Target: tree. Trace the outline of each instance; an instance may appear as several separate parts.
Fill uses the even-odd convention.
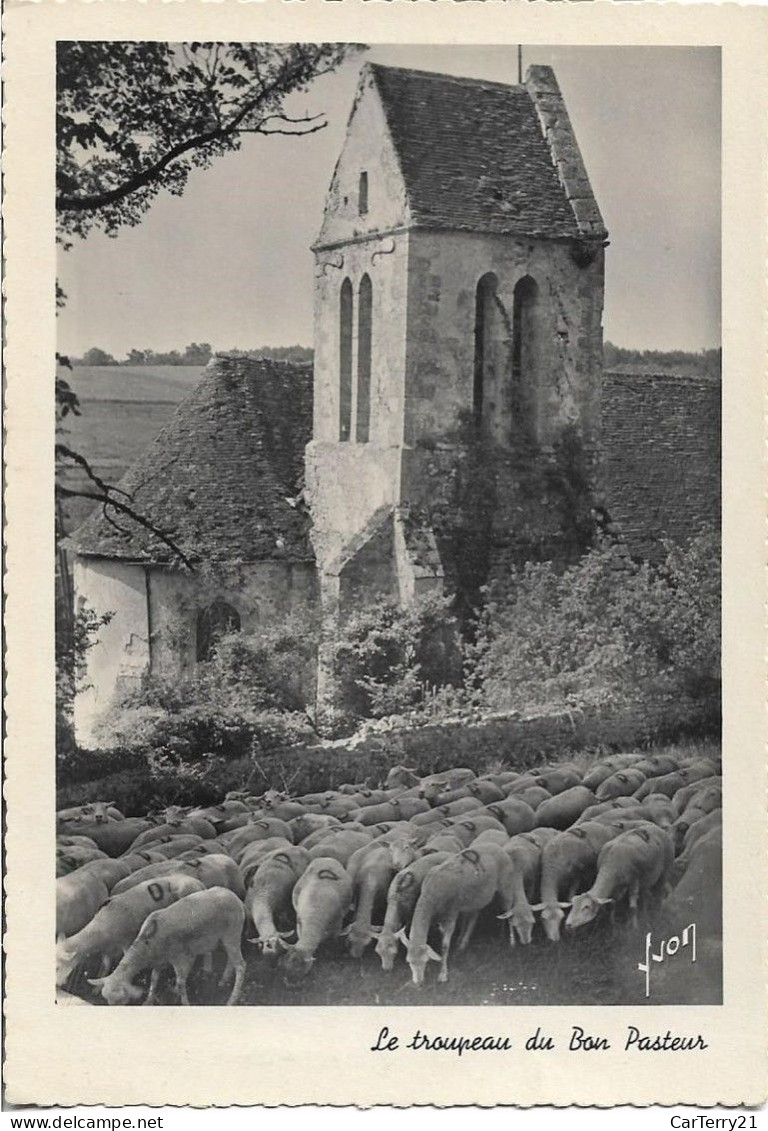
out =
[[[112,366],[118,364],[112,355],[97,347],[92,347],[83,355],[82,364],[86,366]]]
[[[75,236],[85,237],[96,228],[114,236],[123,225],[136,225],[162,189],[180,196],[194,167],[207,167],[215,157],[238,149],[245,133],[303,135],[325,127],[324,115],[290,117],[282,107],[287,96],[303,91],[317,77],[334,69],[356,47],[344,44],[241,44],[72,41],[59,43],[57,57],[57,148],[56,203],[59,240],[67,248]],[[172,549],[177,560],[191,567],[191,561],[167,532],[161,531],[133,508],[130,496],[100,479],[85,457],[61,441],[55,446],[59,469],[77,468],[89,483],[85,489],[56,480],[57,501],[77,497],[98,501],[109,521],[122,514],[151,530]],[[59,371],[56,382],[58,420],[79,411],[77,396]],[[57,306],[62,306],[66,297],[57,285]],[[174,350],[167,361],[177,364],[183,359]],[[72,368],[67,358],[57,358],[60,367]]]
[[[57,149],[56,204],[60,235],[65,243],[98,227],[113,236],[122,225],[136,225],[162,188],[181,195],[193,167],[207,167],[215,157],[238,149],[245,133],[303,135],[322,129],[327,124],[322,114],[291,118],[282,107],[287,96],[304,90],[313,79],[334,69],[355,48],[345,44],[90,42],[59,42],[57,58]]]

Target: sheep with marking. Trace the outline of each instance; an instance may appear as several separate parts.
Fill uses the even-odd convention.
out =
[[[596,879],[588,891],[574,896],[566,923],[567,930],[575,930],[592,921],[604,905],[620,903],[626,899],[635,925],[639,904],[657,890],[664,891],[670,880],[674,861],[674,848],[671,834],[649,822],[640,827],[628,830],[604,845],[598,858]]]
[[[251,940],[260,946],[265,954],[278,953],[280,940],[290,937],[293,931],[279,931],[277,922],[290,906],[293,889],[310,862],[309,851],[299,846],[289,846],[274,850],[265,856],[251,875],[245,899],[246,911],[256,930],[256,939]]]
[[[326,940],[339,937],[353,898],[353,882],[344,866],[332,857],[320,857],[311,861],[294,887],[292,897],[297,927],[297,940],[293,945],[281,940],[281,948],[286,951],[281,960],[284,978],[289,984],[306,976],[314,964],[317,950]]]
[[[246,968],[242,954],[241,943],[245,914],[242,902],[229,889],[213,888],[191,893],[164,909],[152,912],[145,921],[137,937],[128,949],[115,970],[108,976],[90,980],[110,1005],[136,1004],[143,995],[143,990],[134,983],[136,978],[144,969],[151,968],[149,992],[144,1004],[155,1003],[160,970],[167,964],[173,966],[178,994],[183,1005],[190,1005],[187,989],[187,980],[198,957],[202,956],[210,963],[214,952],[220,944],[224,947],[227,963],[219,984],[234,973],[234,983],[226,1005],[234,1005],[240,995]]]

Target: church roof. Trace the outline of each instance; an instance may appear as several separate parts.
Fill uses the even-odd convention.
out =
[[[406,185],[412,220],[416,225],[559,238],[576,238],[584,234],[560,177],[529,89],[524,85],[515,86],[462,77],[370,64]]]
[[[309,520],[300,495],[303,480],[304,448],[312,433],[312,366],[265,359],[215,357],[208,366],[200,383],[121,481],[120,488],[131,496],[131,506],[169,536],[193,560],[270,560],[311,561],[314,557],[309,538]],[[98,510],[69,538],[69,545],[82,554],[160,563],[172,560],[172,551],[163,541],[123,515],[113,512],[114,525]]]

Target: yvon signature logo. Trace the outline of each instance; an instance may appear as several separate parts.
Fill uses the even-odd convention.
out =
[[[651,969],[653,963],[663,963],[666,959],[674,957],[681,949],[690,947],[690,956],[691,962],[696,962],[696,927],[694,923],[687,926],[679,936],[674,936],[660,942],[658,953],[653,948],[652,932],[646,933],[645,946],[645,962],[638,963],[638,970],[645,974],[645,994],[646,998],[650,996]]]

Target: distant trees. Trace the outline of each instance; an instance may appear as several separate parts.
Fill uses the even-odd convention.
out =
[[[166,353],[149,349],[129,349],[124,360],[118,361],[111,355],[96,347],[90,349],[80,358],[70,357],[69,361],[72,366],[105,366],[109,365],[128,366],[204,366],[210,361],[214,351],[209,343],[191,343],[183,351],[173,350]],[[312,362],[313,350],[309,347],[294,345],[278,347],[266,346],[249,349],[241,349],[235,348],[218,351],[230,357],[263,357],[292,362]]]
[[[631,366],[641,371],[703,376],[721,378],[722,352],[719,348],[702,350],[697,352],[678,350],[664,351],[627,349],[605,341],[603,353],[605,368],[610,369],[617,366]]]

